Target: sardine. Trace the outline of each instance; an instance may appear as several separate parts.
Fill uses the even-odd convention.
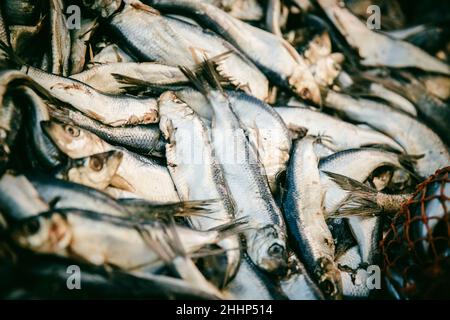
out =
[[[128,4],[110,20],[109,25],[122,40],[128,43],[134,54],[147,61],[154,61],[173,66],[183,65],[189,67],[194,67],[197,60],[201,59],[205,54],[212,58],[228,52],[227,56],[217,62],[217,70],[226,79],[230,79],[235,86],[245,88],[253,95],[263,100],[268,97],[268,82],[264,75],[246,58],[231,45],[214,34],[205,31],[201,28],[179,20],[160,15],[157,11],[135,0],[132,4]],[[143,33],[142,28],[150,32]]]
[[[211,5],[202,2],[187,0],[152,0],[151,2],[156,8],[178,10],[193,15],[205,26],[212,29],[232,43],[260,68],[273,81],[278,85],[291,90],[296,94],[303,99],[311,101],[317,104],[321,104],[321,99],[320,90],[311,73],[303,57],[285,40],[264,30],[252,26],[232,17],[225,12]]]
[[[339,272],[334,262],[335,247],[332,235],[325,221],[325,215],[323,205],[324,189],[321,184],[317,158],[314,152],[313,145],[318,138],[307,136],[294,144],[293,151],[287,174],[287,190],[284,202],[284,211],[287,225],[293,237],[295,253],[301,258],[310,274],[317,282],[326,297],[334,299],[339,299],[342,293],[342,285]]]
[[[135,59],[121,49],[118,45],[114,44],[109,44],[104,47],[95,55],[90,63],[88,63],[86,67],[89,69],[98,65],[117,63],[124,63],[135,62]]]
[[[0,181],[0,210],[2,214],[7,221],[16,221],[37,215],[37,214],[48,211],[50,209],[48,205],[41,197],[36,189],[25,176],[22,175],[14,176],[8,173],[3,175]]]
[[[205,2],[210,3],[214,5],[228,13],[234,17],[241,20],[246,21],[258,21],[262,19],[264,14],[261,6],[258,0],[202,0]]]
[[[56,173],[56,177],[97,189],[102,190],[106,189],[109,184],[116,173],[124,155],[119,151],[114,150],[103,153],[92,155],[93,156],[77,159],[69,159],[68,163]]]
[[[269,272],[278,273],[284,273],[287,266],[286,237],[285,226],[281,212],[271,194],[269,186],[264,176],[264,169],[258,159],[256,150],[250,145],[237,117],[230,107],[230,101],[220,88],[215,72],[214,67],[206,63],[203,71],[205,75],[195,75],[190,70],[183,68],[184,72],[197,87],[207,98],[213,111],[213,115],[211,127],[211,142],[215,155],[223,170],[225,178],[236,207],[236,218],[248,217],[253,228],[245,232],[247,253],[257,266]]]
[[[80,28],[78,29],[71,30],[71,42],[70,65],[70,75],[76,74],[82,72],[85,66],[86,62],[86,57],[90,39],[98,26],[98,21],[95,19],[83,19],[80,23]]]
[[[145,155],[150,155],[160,157],[164,154],[164,148],[165,142],[157,124],[117,127],[113,127],[105,125],[89,117],[78,111],[67,108],[50,107],[49,111],[52,118],[66,124],[72,124],[78,127],[89,131],[93,133],[110,144],[124,147],[131,151]]]
[[[318,111],[315,111],[309,108],[287,107],[277,107],[273,109],[281,116],[288,128],[294,131],[300,127],[308,129],[308,134],[313,135],[321,135],[330,137],[332,143],[332,147],[337,150],[343,150],[365,146],[376,145],[386,145],[396,150],[403,151],[403,149],[399,144],[389,137],[377,131],[369,129],[365,129]],[[330,145],[324,141],[325,145]]]
[[[351,46],[357,49],[360,56],[362,58],[361,63],[366,66],[383,66],[396,68],[415,67],[427,71],[440,73],[450,75],[450,66],[415,46],[403,41],[390,38],[388,36],[372,31],[346,8],[339,6],[338,0],[319,0],[317,1],[340,32]]]
[[[51,72],[56,75],[68,76],[69,72],[69,65],[71,49],[71,44],[70,33],[67,26],[67,21],[64,12],[64,5],[62,0],[50,0],[50,26],[51,44],[51,63],[52,65]]]
[[[50,170],[62,164],[67,159],[65,157],[48,137],[42,129],[41,122],[50,120],[47,104],[35,91],[28,87],[23,86],[18,88],[18,98],[24,105],[27,112],[26,121],[27,125],[25,133],[28,141],[30,141],[30,148],[27,148],[28,156],[33,168],[40,168],[46,170]]]
[[[450,154],[447,148],[438,136],[430,129],[416,120],[406,115],[396,111],[382,104],[372,101],[364,99],[355,99],[349,96],[329,91],[325,102],[328,107],[343,112],[345,116],[355,121],[368,124],[372,127],[386,134],[391,137],[404,148],[409,155],[424,156],[416,161],[415,168],[418,174],[424,177],[428,176],[433,173],[439,168],[446,166],[450,163]]]
[[[121,147],[115,147],[107,143],[94,134],[90,132],[71,125],[65,125],[54,122],[48,122],[43,124],[46,131],[58,147],[63,152],[72,158],[79,158],[113,150],[121,151],[123,154],[123,159],[115,175],[112,180],[112,185],[121,189],[132,192],[149,201],[166,203],[171,202],[178,202],[179,198],[171,177],[167,168],[154,159],[136,154]]]
[[[156,86],[163,85],[186,84],[188,81],[184,74],[180,71],[178,67],[169,66],[158,63],[150,62],[134,63],[136,62],[122,62],[118,63],[110,63],[97,65],[88,70],[82,72],[71,76],[74,79],[89,85],[102,93],[117,94],[125,93],[128,86],[117,79],[118,76],[122,77],[133,78]]]
[[[275,193],[279,188],[278,184],[280,176],[286,169],[289,158],[289,154],[291,147],[291,142],[289,133],[283,121],[271,106],[245,93],[236,91],[228,91],[227,89],[226,94],[230,103],[231,109],[237,117],[246,133],[249,141],[258,154],[258,157],[264,167],[268,182],[272,192]],[[212,121],[213,113],[207,99],[198,91],[190,89],[176,91],[175,95],[183,101],[187,103],[192,109],[209,123]]]
[[[206,230],[216,227],[220,224],[232,222],[235,216],[234,208],[225,179],[223,171],[213,154],[208,130],[196,113],[182,102],[176,101],[173,92],[167,92],[160,97],[159,102],[161,118],[160,127],[168,142],[166,146],[166,155],[168,167],[181,201],[204,200],[215,199],[219,202],[221,209],[210,215],[203,217],[199,216],[190,218],[191,225],[198,230]],[[222,283],[227,283],[235,274],[239,265],[241,256],[240,239],[236,236],[225,239],[219,244],[226,252],[228,266]]]

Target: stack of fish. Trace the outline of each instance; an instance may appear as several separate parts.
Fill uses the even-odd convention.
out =
[[[448,3],[420,1],[403,5],[402,1],[274,0],[82,0],[3,0],[0,7],[0,254],[0,296],[7,298],[88,297],[119,298],[268,299],[344,299],[388,297],[392,293],[379,283],[381,265],[379,243],[390,221],[422,180],[450,163],[450,44],[446,24]],[[379,30],[372,29],[366,19],[366,9],[383,3]],[[70,271],[75,265],[81,274],[81,290],[68,290]],[[449,215],[441,209],[437,215]]]

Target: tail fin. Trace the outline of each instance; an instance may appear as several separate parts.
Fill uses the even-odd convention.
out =
[[[240,234],[250,229],[249,222],[247,217],[241,217],[243,218],[236,219],[228,223],[226,223],[210,229],[207,231],[215,231],[219,232],[219,240],[226,238],[231,236]]]
[[[344,190],[350,192],[346,198],[334,212],[328,212],[328,218],[337,218],[349,216],[372,216],[381,214],[383,210],[377,203],[377,191],[374,189],[367,186],[360,182],[345,176],[327,171],[321,171],[328,176],[340,187]]]
[[[216,200],[185,201],[183,202],[167,204],[154,204],[144,200],[136,199],[126,199],[122,200],[118,200],[121,205],[125,207],[128,212],[134,216],[145,219],[150,219],[172,217],[181,217],[202,216],[207,217],[211,213],[221,209],[220,203]]]
[[[17,69],[26,64],[14,51],[12,47],[11,47],[6,43],[0,40],[0,52],[1,50],[4,57],[4,58],[11,66]]]

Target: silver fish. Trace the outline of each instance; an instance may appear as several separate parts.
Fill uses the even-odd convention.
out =
[[[308,134],[317,136],[320,135],[330,137],[332,145],[327,144],[324,140],[325,144],[337,150],[343,150],[365,146],[374,145],[386,145],[396,150],[403,151],[403,149],[399,144],[389,137],[375,130],[362,128],[352,124],[318,111],[315,111],[309,108],[287,107],[276,107],[274,109],[281,117],[289,129],[296,131],[299,127],[308,129]]]
[[[49,111],[52,118],[66,124],[72,124],[78,127],[89,131],[93,133],[110,144],[124,147],[131,151],[145,155],[150,155],[160,157],[164,154],[164,148],[165,142],[157,124],[117,127],[113,127],[105,125],[89,117],[78,111],[67,108],[60,108],[50,105]]]
[[[246,21],[258,21],[262,19],[264,14],[262,8],[260,4],[257,0],[202,0],[205,2],[210,3],[214,5],[228,13],[234,17],[241,20]]]
[[[225,178],[236,207],[236,218],[248,217],[253,228],[245,232],[247,252],[254,263],[259,267],[269,272],[280,272],[284,273],[287,266],[286,237],[285,226],[281,212],[271,194],[267,181],[264,176],[264,169],[258,159],[257,152],[250,144],[238,119],[230,107],[230,102],[226,95],[220,90],[220,84],[214,81],[217,77],[213,67],[207,62],[204,67],[205,78],[199,77],[187,69],[183,69],[185,73],[197,87],[207,98],[213,111],[213,115],[211,127],[211,142],[215,155],[223,170]]]
[[[404,148],[407,153],[411,155],[422,155],[424,156],[416,161],[415,168],[418,174],[424,177],[434,173],[439,168],[446,166],[450,163],[450,154],[447,148],[438,136],[430,129],[416,120],[402,113],[396,111],[382,104],[372,101],[364,99],[355,99],[349,96],[330,91],[327,95],[325,103],[329,108],[343,112],[349,118],[355,121],[368,124],[372,127],[386,134],[391,137]]]
[[[121,163],[123,155],[120,151],[113,151],[115,150],[93,155],[92,156],[78,159],[70,159],[66,165],[56,173],[56,177],[65,179],[66,180],[77,183],[100,190],[104,190],[110,184],[112,179],[116,173],[118,168]]]
[[[339,6],[338,0],[319,0],[317,1],[340,32],[351,46],[357,49],[359,54],[362,59],[361,63],[366,66],[384,66],[396,68],[415,67],[427,71],[440,73],[450,75],[450,66],[415,46],[403,41],[393,39],[385,35],[372,31],[346,8]]]
[[[175,9],[194,15],[202,24],[207,26],[223,36],[240,50],[276,83],[281,86],[291,90],[300,97],[306,100],[309,100],[317,104],[321,104],[321,99],[320,90],[311,73],[303,57],[285,40],[264,30],[254,27],[235,18],[214,6],[202,2],[187,0],[152,0],[151,2],[156,8]]]
[[[222,169],[214,157],[209,137],[209,131],[195,112],[182,102],[174,101],[175,97],[172,92],[167,92],[160,97],[159,102],[161,118],[160,127],[168,142],[166,146],[166,156],[169,170],[181,200],[184,201],[216,199],[220,204],[221,209],[212,214],[205,217],[191,217],[190,221],[193,227],[199,230],[206,230],[216,227],[222,223],[228,223],[234,220],[234,208],[224,176]],[[240,246],[240,239],[236,236],[225,239],[218,244],[226,251],[228,265],[223,283],[227,283],[235,274],[239,265],[241,253]]]
[[[47,73],[39,69],[29,66],[23,66],[22,70],[40,85],[46,89],[56,98],[70,105],[91,117],[107,125],[116,126],[155,123],[159,118],[156,100],[152,98],[141,98],[126,96],[113,96],[104,94],[85,84],[76,80]]]
[[[78,29],[71,30],[71,42],[70,65],[70,75],[76,74],[81,72],[84,68],[86,63],[86,57],[89,44],[89,41],[98,25],[98,21],[95,19],[83,19],[80,23],[81,27]]]
[[[268,182],[272,192],[275,193],[278,189],[278,182],[280,176],[286,169],[289,158],[289,154],[291,147],[291,141],[288,130],[280,117],[271,106],[257,99],[242,92],[232,91],[226,91],[227,96],[232,110],[239,120],[248,137],[249,141],[258,154],[258,157],[264,167]],[[190,106],[193,110],[209,123],[212,121],[213,114],[209,102],[200,92],[190,89],[176,91],[175,95]]]
[[[67,76],[69,73],[69,65],[71,49],[71,44],[70,33],[67,27],[67,21],[64,12],[64,5],[62,0],[50,0],[50,23],[51,29],[50,33],[51,37],[51,54],[52,62],[51,73],[58,75]]]
[[[135,62],[135,59],[123,50],[116,44],[109,44],[104,47],[95,55],[90,63],[88,63],[86,67],[89,69],[98,65],[108,64],[113,63],[122,63]]]
[[[122,62],[118,63],[110,63],[97,65],[85,71],[71,76],[74,79],[84,83],[104,93],[115,94],[126,93],[127,85],[117,79],[117,76],[137,79],[144,82],[155,85],[162,85],[185,84],[189,82],[182,72],[176,67],[164,65],[159,63],[149,62],[135,63],[137,62]]]
[[[112,186],[134,193],[149,201],[166,203],[171,202],[178,202],[179,198],[169,172],[166,167],[160,164],[156,160],[136,154],[120,147],[115,147],[107,143],[94,134],[90,132],[71,125],[65,125],[53,122],[48,122],[43,124],[47,133],[58,147],[63,152],[72,158],[79,158],[113,150],[121,151],[123,154],[123,159],[116,173],[111,182]]]
[[[283,203],[286,222],[295,242],[295,251],[301,258],[312,277],[317,281],[318,285],[328,298],[339,299],[342,293],[342,285],[339,272],[334,262],[335,247],[332,235],[325,221],[325,215],[323,205],[324,189],[321,184],[317,158],[314,152],[313,145],[318,138],[307,136],[294,144],[294,148],[287,174],[287,193]]]
[[[194,67],[199,59],[206,55],[211,58],[229,52],[227,56],[217,61],[217,70],[226,79],[230,79],[235,86],[245,88],[253,95],[263,100],[268,97],[268,80],[254,65],[230,44],[216,35],[188,23],[161,15],[152,8],[134,0],[132,4],[128,4],[110,20],[109,24],[119,37],[131,44],[130,48],[134,54],[147,61],[154,61],[173,66],[183,65],[189,67]],[[149,32],[142,33],[143,28]]]

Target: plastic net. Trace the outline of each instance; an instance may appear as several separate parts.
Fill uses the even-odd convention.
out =
[[[450,298],[450,292],[450,192],[450,166],[439,170],[418,186],[416,192],[408,202],[404,204],[401,210],[394,218],[383,238],[380,245],[384,260],[384,270],[387,282],[394,288],[397,294],[404,298]]]

